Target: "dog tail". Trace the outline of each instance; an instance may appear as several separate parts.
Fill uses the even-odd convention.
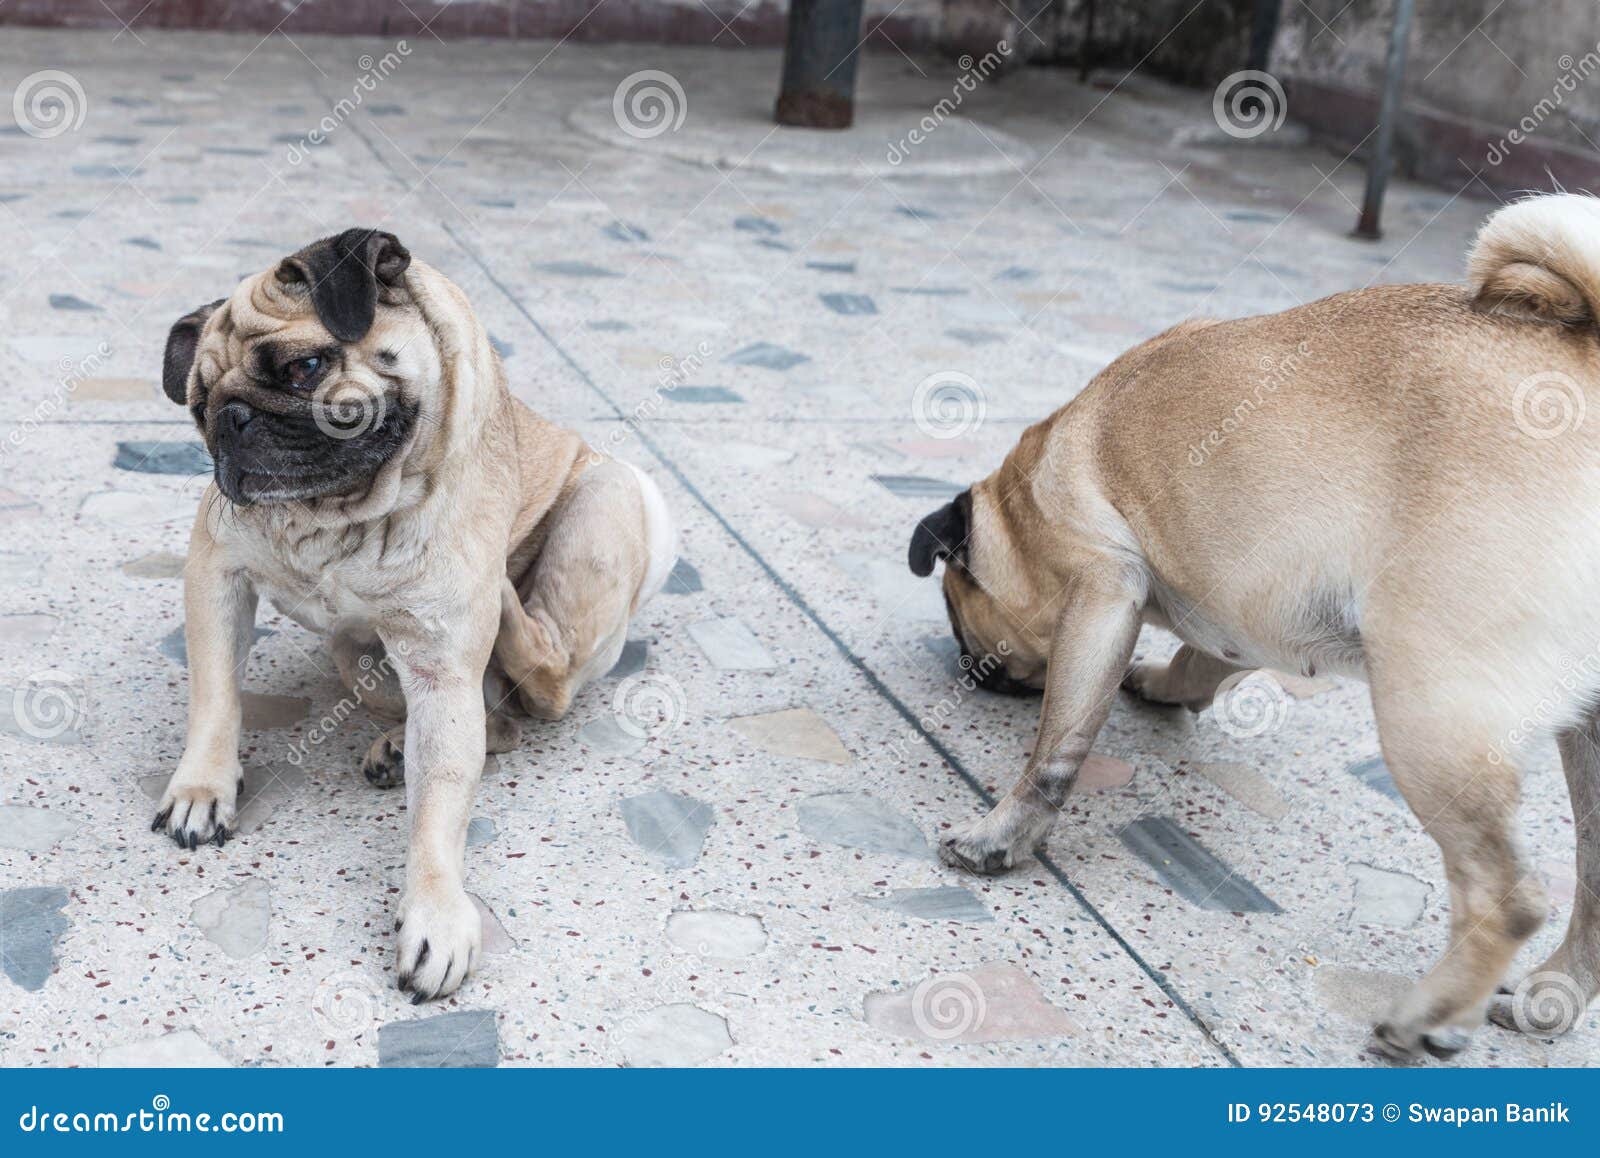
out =
[[[1569,325],[1594,325],[1600,321],[1600,198],[1576,194],[1532,196],[1496,211],[1479,232],[1468,256],[1468,282],[1478,309]]]

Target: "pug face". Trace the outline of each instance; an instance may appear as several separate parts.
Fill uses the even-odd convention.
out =
[[[1021,621],[1035,598],[1015,581],[1010,568],[999,564],[1003,553],[977,541],[985,526],[996,526],[995,520],[974,517],[975,505],[980,514],[987,508],[979,484],[923,519],[914,531],[909,550],[909,567],[919,578],[931,575],[938,560],[944,560],[943,593],[952,631],[960,651],[960,665],[983,689],[1001,694],[1024,696],[1037,694],[1043,687],[1047,664],[1042,640]]]
[[[440,376],[440,358],[405,281],[411,255],[391,233],[354,229],[309,245],[261,274],[245,279],[230,297],[202,306],[173,325],[165,351],[163,385],[169,397],[188,406],[215,464],[215,484],[237,506],[360,496],[370,489],[384,467],[407,453],[438,401],[428,395]]]

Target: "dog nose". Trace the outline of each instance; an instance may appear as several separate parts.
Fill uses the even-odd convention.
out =
[[[243,402],[230,402],[223,407],[219,415],[220,432],[238,436],[256,417],[256,411]]]

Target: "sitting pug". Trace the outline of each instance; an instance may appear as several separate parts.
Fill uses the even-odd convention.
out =
[[[629,619],[663,583],[675,559],[674,530],[661,494],[641,471],[592,452],[578,435],[547,422],[510,395],[500,360],[460,289],[383,231],[355,229],[315,242],[174,324],[164,354],[164,390],[190,410],[216,465],[192,531],[185,581],[185,625],[191,681],[188,739],[152,825],[186,848],[225,842],[233,831],[240,783],[240,682],[260,592],[296,623],[330,635],[337,668],[368,708],[397,722],[367,755],[364,771],[375,784],[405,783],[411,825],[405,887],[396,920],[399,986],[418,1002],[455,991],[475,966],[481,947],[480,917],[464,889],[464,835],[486,751],[504,751],[517,741],[513,706],[543,719],[562,716],[581,684],[610,670],[624,646]]]
[[[1568,195],[1527,199],[1496,212],[1470,250],[1468,285],[1388,285],[1342,294],[1267,317],[1182,323],[1117,359],[1059,412],[1026,431],[1000,468],[915,528],[909,566],[925,577],[944,559],[943,589],[958,646],[993,683],[1044,690],[1036,747],[1018,782],[989,814],[943,842],[945,862],[980,874],[1008,870],[1048,834],[1120,686],[1152,701],[1201,709],[1253,668],[1360,676],[1369,682],[1384,758],[1407,802],[1442,851],[1453,911],[1448,952],[1375,1029],[1378,1045],[1399,1058],[1457,1053],[1490,1011],[1496,1021],[1546,1035],[1571,1027],[1600,988],[1600,420],[1600,200]],[[1564,944],[1512,995],[1499,987],[1518,948],[1544,921],[1547,902],[1518,835],[1519,749],[1540,732],[1557,737],[1576,822],[1578,895]],[[1129,664],[1142,623],[1171,630],[1183,643],[1169,664]]]

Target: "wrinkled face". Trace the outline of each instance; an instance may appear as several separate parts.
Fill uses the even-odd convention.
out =
[[[168,396],[187,405],[214,460],[217,489],[237,505],[364,495],[384,466],[411,446],[430,384],[439,381],[439,356],[404,283],[409,254],[393,235],[367,230],[350,230],[306,247],[266,272],[245,280],[230,298],[211,303],[178,320],[168,337],[163,382]]]
[[[923,519],[913,533],[909,554],[910,569],[921,578],[932,574],[936,560],[944,559],[943,592],[953,634],[960,649],[962,666],[985,690],[1012,695],[1032,695],[1043,688],[1047,661],[1040,639],[1017,618],[1032,598],[1022,592],[1006,593],[1013,580],[1004,567],[988,565],[997,552],[986,551],[980,541],[983,520],[973,521],[974,490],[968,490],[944,507]]]

